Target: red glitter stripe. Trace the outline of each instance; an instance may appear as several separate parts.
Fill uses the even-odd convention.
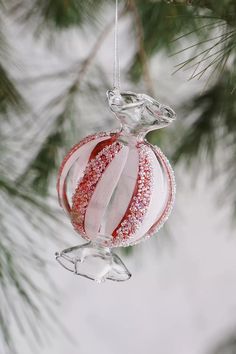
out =
[[[145,145],[141,143],[137,146],[139,153],[139,167],[137,179],[133,194],[128,207],[121,221],[112,234],[114,239],[115,239],[119,242],[130,237],[137,231],[141,224],[147,212],[148,207],[150,203],[151,197],[151,192],[150,192],[152,181],[151,175],[152,171],[149,155],[145,149]]]
[[[80,142],[74,145],[69,151],[64,158],[59,169],[57,181],[57,190],[59,202],[61,206],[61,203],[59,193],[59,187],[61,175],[63,170],[66,163],[73,154],[81,147],[87,143],[92,141],[98,138],[108,136],[110,135],[110,133],[102,132],[101,133],[95,134],[88,136],[80,141]],[[65,192],[65,188],[63,186],[63,188]],[[66,201],[67,203],[69,202],[67,201]]]
[[[112,135],[114,136],[110,137],[106,140],[100,142],[96,145],[91,153],[89,158],[88,163],[92,160],[96,158],[97,156],[105,147],[110,145],[117,139],[117,135]]]
[[[111,139],[111,140],[106,146],[101,149],[98,147],[96,151],[99,151],[95,157],[91,159],[86,168],[85,173],[78,185],[72,199],[72,206],[71,217],[72,223],[76,231],[85,236],[86,236],[85,227],[84,225],[86,212],[90,201],[97,185],[102,175],[108,166],[115,156],[122,148],[122,144]],[[91,157],[95,156],[92,152]]]

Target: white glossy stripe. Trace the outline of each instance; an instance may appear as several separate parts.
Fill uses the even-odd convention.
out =
[[[86,235],[92,239],[96,237],[98,233],[102,234],[103,230],[100,230],[104,214],[119,180],[127,159],[128,153],[128,147],[123,147],[116,155],[110,163],[101,177],[98,183],[90,201],[87,208],[85,218],[85,229]]]
[[[151,197],[148,209],[141,225],[136,232],[132,237],[132,242],[135,242],[145,235],[153,224],[154,224],[157,219],[162,213],[165,207],[168,194],[168,188],[165,179],[164,172],[155,154],[150,149],[151,161],[153,172],[153,185],[151,189]]]
[[[106,136],[106,137],[99,138],[85,144],[78,148],[71,156],[66,162],[61,173],[59,181],[59,199],[64,210],[68,213],[71,211],[68,209],[66,201],[64,200],[63,191],[64,186],[66,182],[66,179],[70,170],[75,163],[75,169],[73,172],[72,179],[72,183],[71,187],[74,188],[76,187],[76,184],[83,174],[87,164],[90,156],[97,144],[105,140],[109,139],[110,138]],[[70,206],[70,200],[68,200]]]
[[[174,173],[170,164],[169,163],[168,159],[166,157],[159,148],[155,147],[154,146],[153,150],[156,155],[157,158],[160,162],[163,167],[164,173],[167,192],[167,194],[165,204],[162,215],[159,215],[152,228],[149,230],[148,235],[150,236],[161,228],[168,218],[172,209],[175,197],[175,178]]]
[[[128,156],[125,167],[122,173],[113,198],[110,204],[108,209],[106,218],[107,220],[106,224],[105,229],[106,234],[112,234],[121,221],[124,216],[126,212],[132,197],[137,180],[139,160],[138,151],[136,147],[129,147],[129,151]]]

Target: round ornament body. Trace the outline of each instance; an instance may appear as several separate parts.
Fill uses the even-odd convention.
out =
[[[173,171],[168,161],[160,149],[151,145],[141,138],[131,137],[126,140],[121,131],[116,133],[101,133],[89,136],[73,147],[64,160],[61,167],[58,180],[58,194],[60,203],[70,218],[75,230],[86,240],[93,241],[100,239],[104,246],[112,247],[129,246],[135,244],[152,235],[163,225],[170,213],[174,199],[175,185]]]

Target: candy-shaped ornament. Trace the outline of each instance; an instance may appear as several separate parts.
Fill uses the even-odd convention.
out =
[[[130,92],[120,92],[116,90],[107,91],[108,102],[111,110],[119,120],[121,127],[119,131],[113,132],[98,133],[87,137],[73,147],[63,160],[59,173],[57,186],[60,205],[69,217],[76,232],[83,238],[88,241],[88,243],[66,249],[56,254],[56,258],[63,267],[76,274],[101,282],[107,279],[117,281],[123,281],[129,279],[131,275],[121,259],[113,252],[113,248],[130,246],[134,245],[156,233],[166,221],[171,211],[173,205],[175,192],[175,183],[173,171],[166,157],[158,147],[152,145],[145,140],[145,136],[149,131],[159,129],[167,126],[174,120],[176,116],[173,110],[144,94],[137,94]]]

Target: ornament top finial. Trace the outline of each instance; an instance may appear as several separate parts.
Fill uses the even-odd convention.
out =
[[[108,102],[111,110],[116,116],[120,121],[123,126],[129,127],[132,131],[135,130],[135,132],[147,132],[153,130],[159,129],[168,126],[176,118],[176,114],[171,108],[160,103],[149,96],[145,94],[138,94],[128,91],[121,92],[116,89],[107,91]]]

